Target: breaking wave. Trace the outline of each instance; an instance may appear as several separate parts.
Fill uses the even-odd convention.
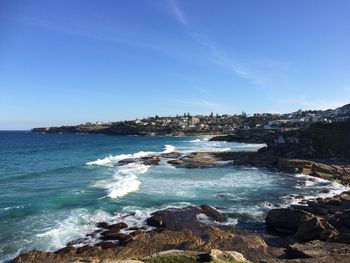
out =
[[[137,163],[132,163],[127,165],[118,167],[117,170],[111,178],[100,180],[94,183],[93,186],[99,188],[106,189],[108,197],[113,198],[117,198],[122,197],[126,195],[131,192],[134,192],[138,190],[141,184],[137,176],[137,175],[145,173],[149,168],[149,166]]]
[[[102,159],[98,159],[94,161],[88,162],[85,164],[90,165],[97,165],[108,166],[112,166],[122,160],[132,158],[140,158],[156,154],[165,153],[170,153],[175,151],[175,147],[171,145],[164,145],[164,150],[165,151],[161,152],[142,151],[131,154],[124,154],[116,155],[114,156],[110,155]]]

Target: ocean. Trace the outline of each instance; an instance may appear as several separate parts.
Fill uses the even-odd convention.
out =
[[[293,175],[249,167],[235,167],[231,165],[205,169],[195,169],[175,168],[163,161],[157,166],[148,166],[134,163],[123,166],[113,166],[120,160],[132,157],[141,157],[156,153],[178,151],[184,153],[196,151],[255,151],[264,145],[207,141],[210,137],[203,136],[189,137],[149,136],[116,136],[73,134],[34,134],[28,131],[0,131],[0,261],[5,261],[23,252],[35,249],[54,251],[65,246],[69,241],[83,237],[96,229],[95,223],[102,221],[113,222],[124,221],[130,225],[141,226],[152,212],[169,207],[179,207],[204,204],[212,205],[225,214],[228,219],[222,223],[238,229],[245,229],[258,232],[264,230],[264,219],[268,210],[274,207],[284,207],[296,201],[295,195],[303,195],[308,198],[330,195],[344,191],[343,186],[323,180],[297,174]],[[324,188],[330,189],[330,193],[321,193]]]

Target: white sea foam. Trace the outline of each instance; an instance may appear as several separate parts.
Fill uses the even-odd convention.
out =
[[[112,177],[107,179],[97,181],[92,185],[95,187],[102,188],[107,190],[107,195],[111,198],[118,198],[126,195],[131,192],[134,192],[138,190],[141,184],[137,176],[137,175],[145,173],[151,167],[135,162],[137,163],[132,163],[122,166],[115,167],[116,170]],[[86,163],[88,165],[99,165],[113,167],[117,163],[122,160],[130,158],[140,158],[156,154],[165,153],[170,153],[175,151],[175,147],[171,145],[164,145],[164,151],[160,152],[146,152],[142,151],[132,154],[123,154],[114,156],[110,156],[90,162]]]
[[[165,145],[165,147],[164,145],[165,149],[162,153],[170,153],[175,151],[175,147],[171,145]]]
[[[111,198],[118,198],[126,195],[131,192],[134,192],[138,190],[141,184],[137,176],[137,175],[145,173],[149,168],[149,166],[137,163],[130,163],[130,164],[118,167],[117,170],[111,178],[100,180],[94,183],[93,186],[98,188],[107,189],[107,195]]]
[[[341,184],[320,178],[314,177],[308,175],[300,174],[296,174],[292,175],[289,175],[298,178],[298,182],[295,188],[300,189],[304,189],[316,191],[316,194],[303,195],[302,199],[306,199],[325,198],[334,196],[348,190],[348,188]],[[284,206],[288,206],[292,204],[300,204],[300,198],[295,198],[296,195],[289,195],[281,197],[285,202]],[[321,191],[326,190],[328,191]]]
[[[111,221],[112,216],[110,214],[103,211],[98,211],[93,214],[89,213],[87,209],[76,209],[71,211],[69,215],[64,219],[58,219],[56,223],[53,226],[43,230],[41,233],[36,234],[36,242],[40,243],[45,246],[45,250],[52,251],[56,250],[65,246],[70,241],[75,239],[82,238],[97,229],[96,224],[97,222],[106,221]],[[94,242],[91,237],[90,240],[86,240],[87,243]]]
[[[132,158],[140,158],[145,157],[156,154],[165,153],[170,153],[175,151],[175,147],[171,145],[164,145],[164,150],[165,151],[161,152],[142,151],[131,154],[124,154],[116,155],[114,156],[110,155],[102,159],[98,159],[94,161],[88,162],[85,164],[90,165],[97,165],[108,166],[112,166],[122,160]]]
[[[25,207],[23,205],[19,205],[17,206],[12,206],[8,207],[0,208],[0,211],[6,211],[14,209],[20,209]]]
[[[154,152],[147,152],[142,151],[132,154],[122,154],[113,156],[111,155],[106,157],[102,159],[98,159],[94,161],[85,163],[88,165],[97,165],[108,166],[112,166],[122,160],[130,158],[140,158],[145,157],[156,153]]]
[[[189,142],[194,142],[194,143],[198,142],[202,142],[202,140],[200,139],[194,139],[196,140],[192,140]]]

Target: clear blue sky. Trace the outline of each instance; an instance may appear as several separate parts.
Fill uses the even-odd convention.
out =
[[[88,121],[113,121],[153,115],[172,115],[188,112],[195,114],[223,113],[286,112],[302,109],[334,108],[350,102],[350,1],[346,0],[184,0],[131,0],[125,1],[51,0],[0,0],[0,129],[26,129],[31,127],[82,123]]]

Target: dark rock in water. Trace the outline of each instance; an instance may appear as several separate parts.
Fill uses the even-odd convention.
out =
[[[126,165],[128,164],[137,162],[139,159],[137,158],[128,158],[126,159],[125,159],[118,161],[119,162],[115,165],[120,166]]]
[[[142,157],[141,159],[141,163],[145,165],[158,165],[160,161],[160,157],[158,156],[150,156],[148,157]]]
[[[182,156],[182,154],[178,152],[172,152],[170,153],[164,153],[160,154],[160,157],[165,158],[178,158]]]
[[[116,164],[116,166],[120,166],[127,165],[131,163],[140,163],[146,165],[158,165],[160,161],[160,157],[159,156],[151,155],[153,156],[149,156],[138,158],[129,158],[121,160]]]
[[[122,240],[127,238],[128,236],[127,234],[115,232],[106,231],[104,232],[103,232],[101,237],[100,238],[100,239],[105,240]]]
[[[318,192],[322,193],[330,193],[330,189],[323,189]]]
[[[107,229],[117,231],[118,231],[122,229],[128,228],[128,225],[127,224],[123,222],[120,222],[115,224],[109,225],[105,228]]]
[[[187,207],[174,209],[169,209],[158,211],[152,214],[152,216],[145,221],[150,226],[166,229],[173,230],[185,229],[189,229],[195,233],[201,232],[203,227],[207,226],[196,218],[198,214],[204,214],[213,220],[218,221],[222,221],[224,218],[224,216],[212,207],[204,205],[200,207],[191,206]]]
[[[110,225],[108,223],[104,222],[99,222],[95,225],[99,228],[101,228],[108,229],[106,228]]]
[[[206,205],[201,205],[200,207],[203,213],[209,217],[216,221],[222,221],[224,220],[224,216],[219,212],[215,209],[210,206]]]
[[[82,244],[87,241],[86,240],[85,238],[80,238],[75,240],[74,240],[67,243],[68,248],[70,246],[71,246],[79,244]]]
[[[153,216],[149,218],[148,217],[146,221],[147,225],[154,227],[162,227],[164,226],[163,223],[162,217],[157,215],[153,215]]]

